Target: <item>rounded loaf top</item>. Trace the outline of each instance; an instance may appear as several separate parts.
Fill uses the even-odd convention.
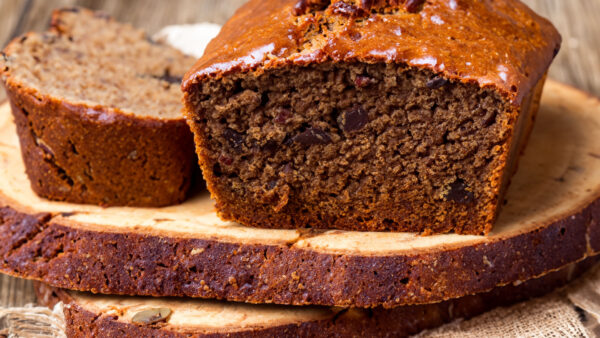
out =
[[[218,77],[234,72],[244,72],[283,66],[328,62],[402,63],[419,68],[426,68],[463,82],[475,82],[484,87],[494,87],[509,99],[516,106],[544,74],[560,47],[561,37],[551,23],[539,16],[518,0],[301,0],[251,0],[239,9],[225,25],[220,33],[209,45],[204,55],[184,77],[183,88],[186,92],[192,84],[207,78]]]

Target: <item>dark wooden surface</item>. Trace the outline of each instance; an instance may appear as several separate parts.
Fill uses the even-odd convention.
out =
[[[0,44],[3,46],[14,37],[31,30],[40,31],[46,26],[52,9],[56,7],[77,5],[95,9],[101,9],[109,13],[119,20],[131,23],[152,33],[167,25],[206,21],[223,23],[244,0],[59,0],[0,0]],[[535,10],[553,21],[563,36],[563,47],[550,72],[551,77],[600,96],[600,0],[524,0]],[[0,275],[0,307],[19,306],[33,302],[35,298],[30,282]],[[4,92],[0,90],[0,103],[4,97]]]

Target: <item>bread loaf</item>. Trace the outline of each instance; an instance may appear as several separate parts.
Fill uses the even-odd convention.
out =
[[[196,148],[204,174],[221,217],[251,226],[273,228],[319,228],[434,233],[487,234],[492,228],[507,185],[532,126],[547,69],[559,48],[561,38],[552,25],[517,0],[406,1],[310,0],[251,0],[232,17],[184,79],[186,114],[195,136]]]

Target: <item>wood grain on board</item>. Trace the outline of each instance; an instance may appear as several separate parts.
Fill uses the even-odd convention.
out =
[[[222,0],[218,1],[208,0],[131,0],[127,1],[117,0],[0,0],[0,43],[3,47],[13,38],[27,31],[41,31],[46,27],[52,8],[67,6],[82,6],[106,11],[121,21],[127,22],[153,33],[165,25],[191,23],[205,21],[224,23],[227,19],[244,0]],[[600,13],[600,0],[523,0],[539,13],[548,18],[555,24],[563,36],[563,47],[549,73],[552,78],[582,89],[600,97],[600,20],[597,20],[597,13]],[[35,298],[31,282],[0,275],[0,307],[19,306],[33,302]],[[4,92],[0,89],[0,103],[6,98]]]

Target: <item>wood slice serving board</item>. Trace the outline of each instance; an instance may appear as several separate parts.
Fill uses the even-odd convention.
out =
[[[66,332],[68,337],[114,337],[118,336],[135,337],[187,337],[192,336],[231,337],[404,337],[461,318],[469,318],[498,306],[506,306],[525,299],[543,295],[575,278],[598,260],[595,256],[539,278],[527,281],[516,286],[510,285],[496,288],[489,292],[433,304],[401,306],[393,309],[374,308],[368,309],[304,306],[261,305],[197,299],[136,297],[96,295],[53,288],[40,283],[35,284],[39,303],[51,307],[61,300],[66,305],[63,309],[66,321]],[[152,325],[140,324],[140,320],[149,317],[139,314],[143,311],[160,311],[165,314],[170,311],[170,315]]]
[[[221,221],[213,210],[213,203],[206,193],[200,193],[181,205],[157,209],[133,208],[109,208],[53,202],[38,198],[29,187],[8,105],[0,107],[0,271],[16,276],[39,280],[56,287],[112,294],[201,297],[260,303],[367,307],[430,303],[486,291],[497,286],[533,278],[600,252],[600,101],[572,88],[550,81],[546,86],[538,119],[518,172],[512,182],[499,219],[490,236],[470,236],[451,234],[424,237],[409,233],[370,233],[366,232],[256,229]]]

